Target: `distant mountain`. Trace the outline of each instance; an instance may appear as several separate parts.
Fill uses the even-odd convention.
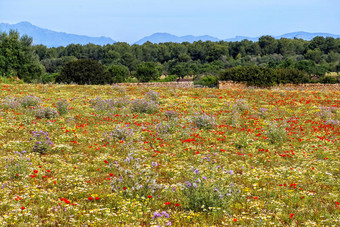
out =
[[[168,33],[155,33],[151,35],[143,38],[136,42],[134,43],[136,44],[140,44],[140,45],[146,42],[157,43],[173,42],[177,43],[188,42],[192,43],[199,40],[204,41],[221,41],[218,38],[210,36],[190,36],[192,35],[179,37]],[[311,33],[301,31],[297,32],[289,33],[278,36],[272,36],[277,39],[283,38],[287,38],[292,39],[297,38],[307,40],[312,40],[314,37],[319,36],[327,37],[340,38],[340,35],[336,35],[328,33]],[[258,41],[259,37],[235,36],[237,37],[225,39],[223,40],[229,42],[241,41],[246,39],[252,41]]]
[[[26,34],[33,38],[33,43],[46,45],[47,47],[51,47],[66,46],[70,44],[80,44],[85,45],[89,43],[100,45],[112,44],[117,42],[108,37],[92,37],[80,35],[70,34],[62,32],[57,32],[35,26],[28,22],[22,22],[15,24],[11,25],[6,23],[0,23],[0,32],[6,32],[8,33],[11,29],[16,30],[22,35]],[[221,41],[218,38],[206,35],[202,36],[194,36],[190,35],[186,36],[178,36],[167,33],[155,33],[151,35],[143,38],[134,43],[137,44],[142,44],[146,42],[157,43],[173,42],[176,43],[188,42],[192,43],[199,40],[204,41],[214,41],[212,42]],[[289,33],[278,36],[272,36],[277,39],[283,38],[287,38],[292,39],[296,37],[297,38],[306,40],[310,40],[317,36],[340,38],[340,35],[336,35],[328,33],[311,33],[301,31],[297,32]],[[241,41],[245,39],[252,41],[258,41],[259,37],[237,36],[233,38],[224,39],[224,41],[233,42],[237,41]]]
[[[340,38],[340,35],[336,35],[328,33],[311,33],[300,31],[296,32],[288,33],[278,36],[272,36],[277,39],[284,38],[293,39],[295,38],[302,39],[310,41],[311,40],[315,37],[318,36],[327,37]],[[249,37],[241,36],[237,36],[234,38],[230,38],[223,40],[230,42],[241,41],[245,39],[252,41],[259,41],[257,40],[261,37]]]
[[[340,35],[336,35],[328,33],[311,33],[300,31],[299,32],[287,33],[283,35],[274,38],[287,38],[292,39],[297,38],[307,40],[312,40],[314,37],[319,36],[327,37],[340,38]]]
[[[4,23],[0,23],[0,32],[8,32],[12,29],[18,31],[22,35],[26,34],[33,38],[33,44],[42,44],[48,46],[46,47],[51,47],[66,46],[73,43],[78,44],[87,45],[85,44],[91,43],[99,45],[103,45],[115,43],[115,41],[110,38],[106,37],[92,37],[80,35],[70,34],[62,32],[57,32],[35,26],[28,22],[22,22],[12,25]]]
[[[246,39],[250,41],[258,41],[259,37],[251,37],[241,36],[237,36],[233,38],[229,38],[222,41],[232,42],[241,41]]]
[[[220,39],[210,36],[207,35],[203,36],[194,36],[190,35],[186,36],[181,36],[181,37],[167,33],[155,33],[151,35],[143,38],[136,42],[134,43],[136,44],[140,44],[140,45],[146,42],[157,43],[161,43],[170,42],[179,43],[186,42],[193,43],[193,42],[201,40],[202,41],[219,41]]]

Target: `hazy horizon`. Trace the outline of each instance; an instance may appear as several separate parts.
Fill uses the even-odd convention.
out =
[[[213,0],[209,2],[199,0],[193,1],[166,0],[162,1],[148,0],[143,1],[131,0],[127,2],[122,0],[100,0],[96,1],[82,0],[49,2],[41,0],[0,0],[0,23],[14,24],[25,21],[40,27],[55,31],[96,37],[103,36],[109,37],[115,40],[131,43],[154,33],[168,33],[179,36],[192,35],[196,36],[207,35],[222,39],[231,38],[239,36],[257,37],[263,35],[271,35],[275,36],[298,31],[340,34],[340,2],[335,0],[308,0],[278,2],[270,0],[253,1],[249,0],[241,0],[237,2],[224,0]]]

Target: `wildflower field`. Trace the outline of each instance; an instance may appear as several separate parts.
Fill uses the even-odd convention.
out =
[[[103,86],[55,85],[16,85],[0,84],[0,225],[44,225],[77,226],[81,225],[100,226],[224,226],[238,225],[243,226],[340,226],[340,221],[340,92],[265,90],[239,90],[150,88]]]

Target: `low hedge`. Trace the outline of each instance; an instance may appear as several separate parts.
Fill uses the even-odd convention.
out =
[[[286,68],[278,69],[269,68],[256,66],[251,66],[247,67],[235,67],[227,69],[223,71],[219,74],[219,80],[224,81],[245,82],[249,86],[267,87],[276,85],[281,84],[292,83],[294,84],[307,83],[310,81],[308,76],[306,72],[295,69],[290,69]]]

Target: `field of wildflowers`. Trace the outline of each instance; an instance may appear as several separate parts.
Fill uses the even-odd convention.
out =
[[[340,226],[340,220],[340,92],[265,90],[239,90],[151,88],[63,85],[18,85],[0,84],[0,225],[53,225],[70,226],[74,225],[145,226],[209,226],[213,225],[270,226]]]

